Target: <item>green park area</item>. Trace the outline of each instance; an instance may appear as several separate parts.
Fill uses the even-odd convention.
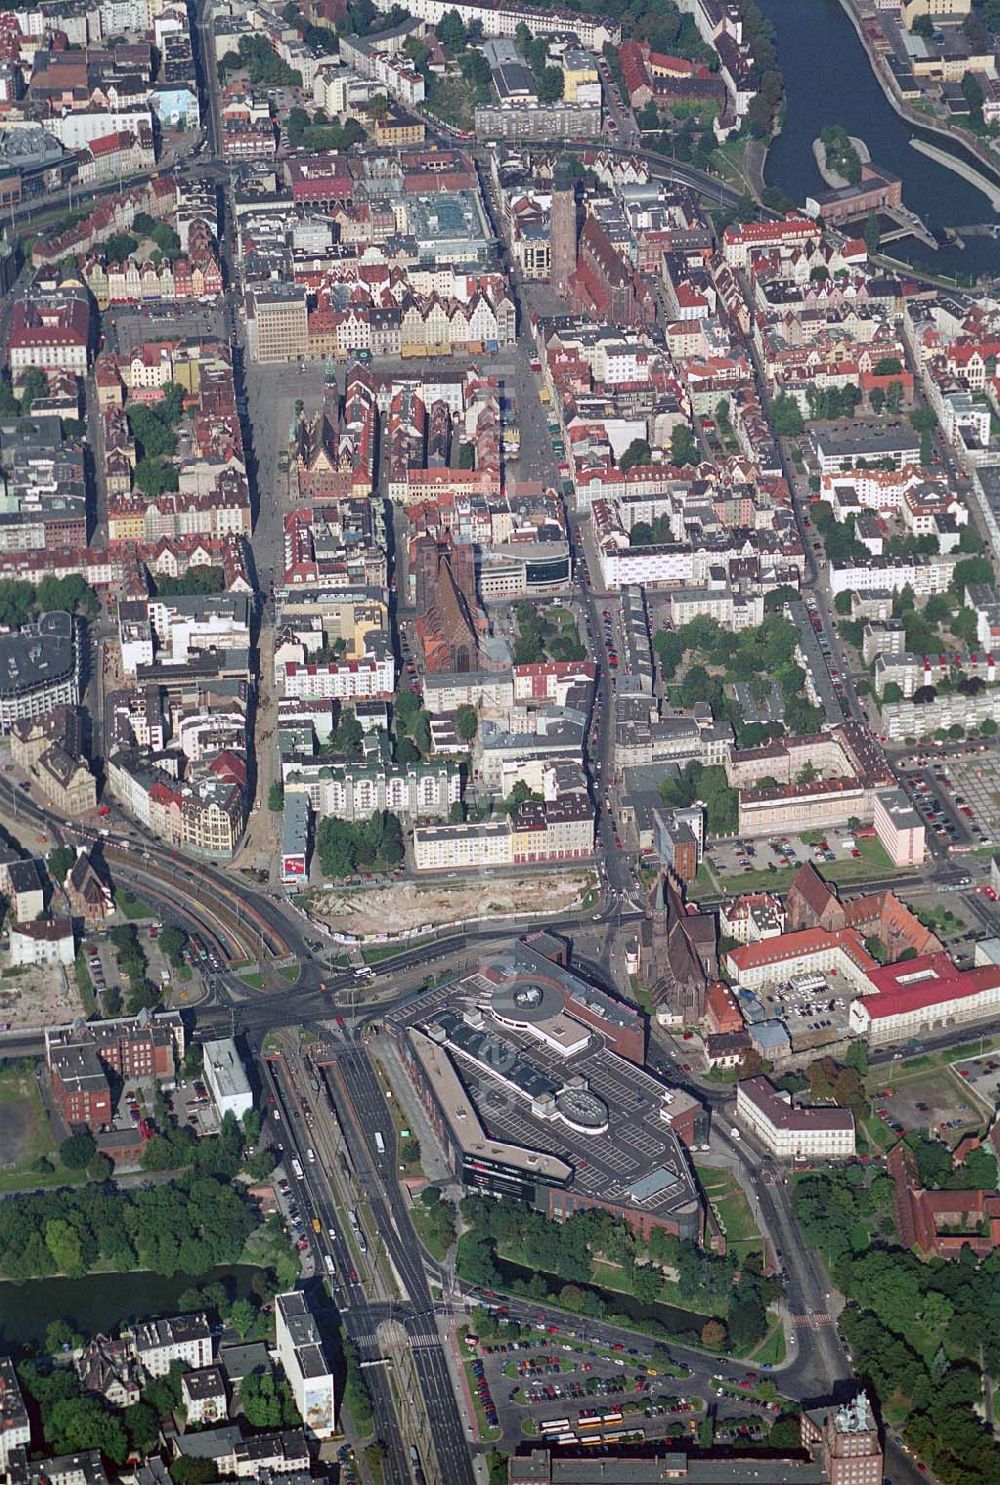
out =
[[[704,1193],[727,1239],[727,1248],[744,1262],[750,1253],[763,1253],[763,1241],[745,1192],[735,1175],[726,1169],[696,1163],[695,1168]]]
[[[906,1446],[946,1485],[1000,1480],[1000,1446],[978,1416],[985,1378],[1000,1374],[1000,1333],[993,1319],[1000,1314],[1000,1271],[991,1257],[978,1262],[968,1247],[954,1263],[927,1262],[899,1246],[894,1217],[894,1184],[878,1166],[850,1165],[800,1174],[793,1183],[795,1215],[807,1246],[821,1254],[833,1285],[850,1301],[838,1319],[839,1329],[851,1352],[855,1371],[869,1380],[879,1399],[884,1419],[900,1429]],[[993,1151],[984,1145],[957,1169],[943,1143],[913,1135],[906,1138],[913,1151],[920,1186],[930,1190],[997,1188],[997,1164]]]
[[[656,1338],[673,1337],[713,1352],[747,1355],[766,1340],[773,1321],[768,1309],[780,1295],[779,1282],[762,1274],[758,1250],[752,1250],[753,1223],[730,1187],[719,1188],[719,1199],[741,1238],[724,1256],[655,1228],[645,1245],[623,1221],[597,1211],[576,1214],[558,1223],[511,1201],[467,1197],[460,1205],[466,1228],[458,1242],[456,1269],[466,1282],[637,1330]]]

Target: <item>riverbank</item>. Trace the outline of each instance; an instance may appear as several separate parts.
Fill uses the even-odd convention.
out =
[[[769,142],[765,185],[799,206],[824,187],[810,144],[834,123],[848,135],[863,137],[877,166],[900,176],[907,208],[925,224],[938,247],[916,243],[896,246],[893,253],[918,272],[928,267],[935,275],[955,275],[958,281],[983,275],[1000,276],[1000,246],[983,236],[971,237],[964,251],[947,237],[951,227],[982,222],[990,215],[980,191],[944,163],[920,157],[911,145],[914,135],[950,148],[958,159],[976,160],[953,136],[928,125],[911,113],[909,118],[887,93],[866,52],[858,51],[862,38],[849,3],[802,4],[800,0],[759,0],[761,12],[773,28],[778,64],[786,83],[782,132]]]
[[[966,131],[959,130],[912,107],[895,92],[889,72],[880,65],[879,55],[863,30],[860,17],[852,0],[840,0],[841,7],[849,18],[868,59],[873,74],[886,100],[901,119],[917,128],[937,134],[970,154],[994,176],[1000,186],[1000,162],[995,154],[988,150]],[[938,163],[963,175],[959,166],[963,163],[943,150],[935,157]]]
[[[994,211],[1000,210],[1000,187],[992,185],[978,170],[926,141],[918,138],[911,141],[913,148],[919,152],[955,171],[985,195]]]
[[[264,1272],[250,1263],[219,1266],[193,1278],[183,1273],[165,1275],[146,1270],[96,1272],[80,1278],[53,1276],[28,1280],[0,1282],[0,1339],[5,1350],[32,1354],[44,1346],[47,1327],[55,1320],[65,1320],[74,1330],[88,1337],[97,1333],[114,1334],[119,1327],[179,1312],[184,1292],[221,1284],[229,1301],[253,1295],[253,1280]]]

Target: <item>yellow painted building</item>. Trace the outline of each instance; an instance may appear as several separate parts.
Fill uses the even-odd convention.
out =
[[[901,9],[901,20],[908,29],[912,29],[913,23],[918,17],[927,15],[934,19],[941,17],[956,17],[960,18],[970,15],[973,0],[904,0]]]
[[[571,103],[577,103],[577,90],[581,85],[599,83],[599,74],[596,60],[591,54],[578,49],[566,51],[562,62],[564,82],[564,101]]]
[[[378,146],[394,147],[423,144],[425,140],[425,125],[421,120],[411,115],[388,109],[375,123],[375,141]]]

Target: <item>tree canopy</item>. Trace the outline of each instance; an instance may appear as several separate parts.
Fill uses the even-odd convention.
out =
[[[356,874],[391,870],[402,862],[405,852],[402,828],[398,817],[387,812],[375,811],[368,821],[357,824],[327,816],[319,822],[316,838],[316,852],[324,873],[329,877],[340,879]]]

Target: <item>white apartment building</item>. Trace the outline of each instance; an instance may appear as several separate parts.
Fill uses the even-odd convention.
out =
[[[406,7],[410,15],[435,27],[447,11],[455,10],[466,25],[473,21],[481,22],[485,36],[515,36],[519,24],[524,24],[533,36],[561,29],[572,30],[584,48],[600,51],[606,43],[620,44],[622,35],[620,26],[601,17],[555,8],[547,10],[534,10],[526,6],[510,5],[498,8],[487,3],[472,3],[468,0],[452,5],[449,0],[412,0]],[[376,8],[385,14],[393,9],[394,0],[375,0]]]
[[[478,869],[511,865],[514,859],[513,836],[509,821],[417,828],[413,832],[414,863],[417,870],[445,870]]]
[[[330,816],[351,821],[369,819],[375,810],[386,811],[404,817],[447,818],[452,805],[461,800],[461,769],[455,762],[442,760],[403,765],[375,763],[335,765],[322,758],[305,760],[289,759],[283,763],[285,795],[306,794],[318,817]]]
[[[318,665],[289,663],[281,667],[277,679],[283,696],[301,699],[337,699],[341,700],[370,699],[392,696],[394,690],[395,676],[393,656],[389,654],[384,657]]]
[[[862,565],[854,562],[846,564],[829,563],[828,568],[831,590],[834,596],[842,591],[863,593],[886,589],[896,592],[909,585],[916,596],[921,597],[945,592],[950,587],[956,557],[949,556],[904,559],[893,557],[872,557]]]
[[[67,968],[73,964],[75,956],[75,944],[72,923],[69,918],[64,917],[49,921],[31,921],[11,926],[10,934],[10,952],[12,965],[21,966],[42,966],[53,967],[57,965]]]
[[[356,37],[345,36],[341,38],[340,55],[344,63],[363,77],[372,79],[390,96],[411,108],[422,103],[425,96],[425,85],[423,77],[401,50],[401,39],[399,50],[378,44],[379,38],[372,42]]]
[[[153,130],[152,119],[149,107],[132,108],[71,112],[45,119],[45,126],[69,151],[78,151],[90,145],[92,141],[116,132],[127,131],[138,134],[140,127],[152,136]]]
[[[149,1321],[136,1326],[133,1335],[137,1358],[152,1377],[166,1376],[174,1362],[183,1362],[188,1369],[200,1369],[210,1366],[212,1361],[212,1344],[211,1329],[205,1314],[199,1313]]]
[[[228,1405],[226,1387],[220,1366],[213,1366],[205,1369],[186,1372],[181,1376],[181,1391],[185,1414],[186,1425],[209,1425],[226,1421]]]
[[[330,115],[361,111],[379,91],[379,85],[373,78],[363,77],[356,71],[345,66],[324,63],[317,71],[312,84],[313,101]]]
[[[856,1154],[854,1117],[850,1110],[833,1107],[802,1107],[793,1105],[788,1094],[777,1091],[766,1078],[756,1077],[739,1082],[737,1086],[736,1118],[758,1137],[778,1159],[849,1158]]]
[[[917,866],[923,863],[926,853],[926,839],[924,823],[907,796],[900,788],[876,795],[874,804],[873,821],[877,836],[896,867]]]
[[[149,621],[161,647],[169,652],[172,663],[184,663],[193,655],[210,650],[248,648],[250,641],[250,609],[246,594],[225,594],[206,598],[185,596],[148,599]]]
[[[320,1339],[319,1332],[304,1295],[299,1290],[277,1296],[275,1301],[276,1335],[278,1356],[290,1386],[307,1434],[319,1439],[330,1438],[336,1429],[334,1378]]]
[[[603,581],[607,590],[616,590],[628,585],[654,587],[668,584],[693,585],[695,572],[695,555],[692,550],[675,546],[663,547],[635,547],[620,546],[609,540],[601,544],[598,553]]]

